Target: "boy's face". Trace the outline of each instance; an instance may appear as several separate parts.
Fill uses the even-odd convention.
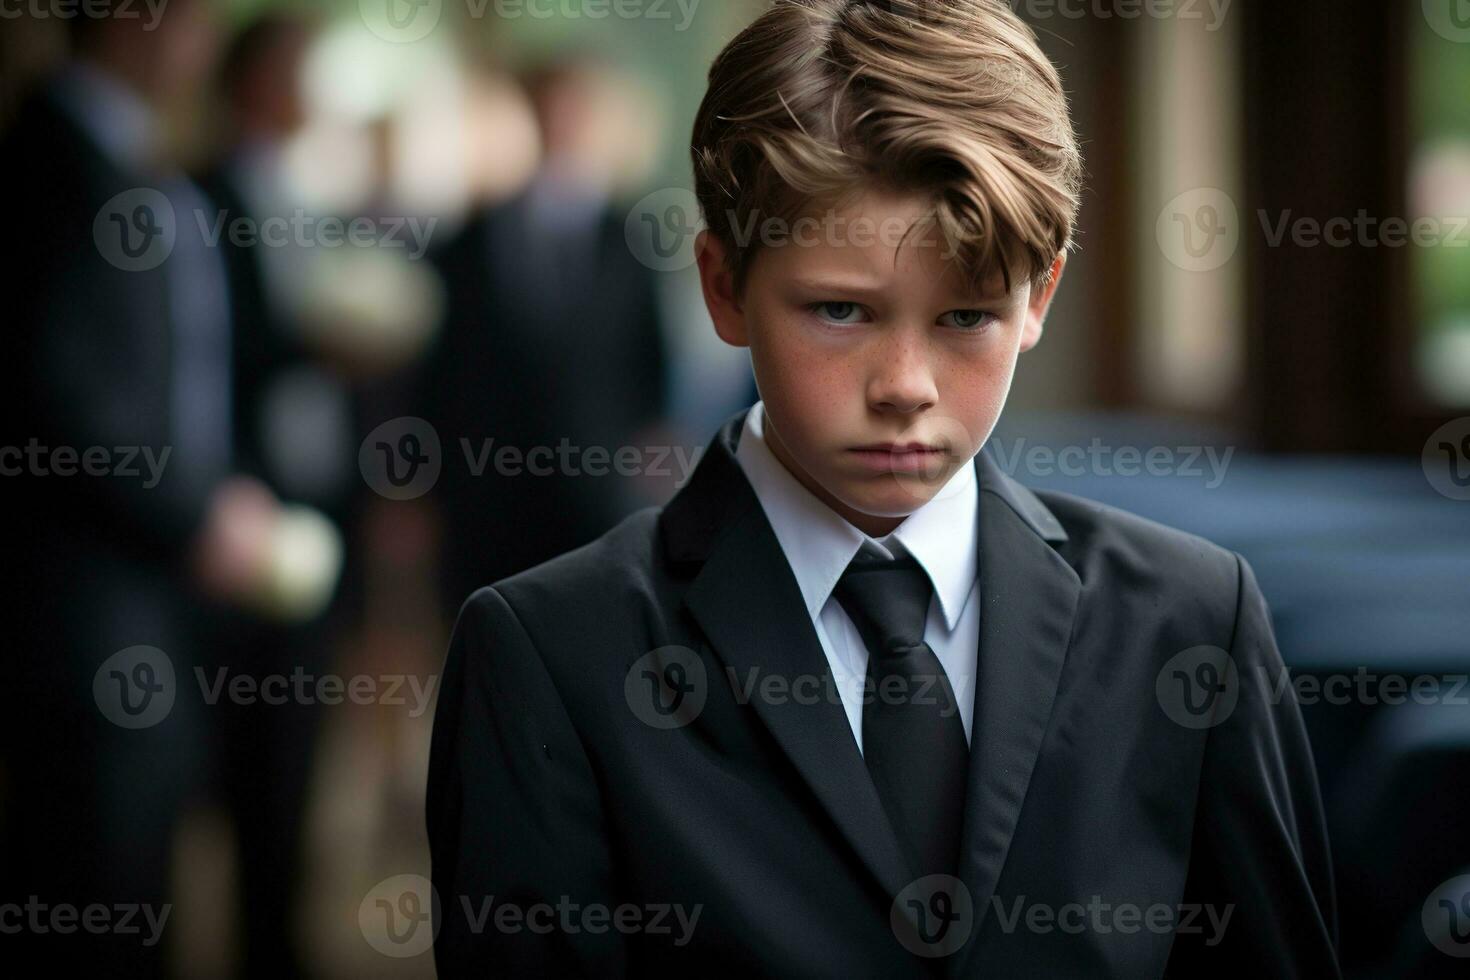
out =
[[[992,430],[1005,403],[1019,352],[1035,346],[1066,255],[1056,257],[1051,283],[1041,291],[1019,282],[1008,295],[998,270],[979,295],[969,289],[946,244],[934,232],[905,234],[930,208],[925,197],[871,191],[846,208],[816,215],[816,222],[756,251],[742,293],[736,296],[720,242],[704,232],[697,245],[702,285],[717,332],[729,344],[749,347],[766,416],[765,436],[772,451],[802,484],[851,523],[873,536],[885,535],[936,494],[961,466],[969,465]]]

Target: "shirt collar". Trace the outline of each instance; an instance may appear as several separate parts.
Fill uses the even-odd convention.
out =
[[[909,515],[892,533],[876,540],[847,521],[805,488],[772,453],[764,438],[764,404],[758,401],[746,415],[736,455],[792,568],[810,615],[816,619],[851,560],[867,542],[894,556],[911,555],[929,576],[949,630],[955,629],[977,576],[978,487],[973,464],[962,466],[931,500]]]

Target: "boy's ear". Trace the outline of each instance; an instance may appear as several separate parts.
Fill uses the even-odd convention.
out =
[[[1040,341],[1043,332],[1044,320],[1053,296],[1061,279],[1066,261],[1067,252],[1061,252],[1053,262],[1050,272],[1050,279],[1044,287],[1033,286],[1028,305],[1020,348],[1022,352],[1029,351]]]
[[[740,347],[748,346],[748,337],[742,304],[734,289],[734,277],[731,271],[725,246],[706,229],[699,232],[695,242],[696,257],[705,301],[716,331],[720,338],[730,345]]]

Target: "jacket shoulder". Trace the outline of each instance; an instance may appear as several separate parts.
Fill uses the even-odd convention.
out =
[[[1219,615],[1234,619],[1245,561],[1237,553],[1197,535],[1153,521],[1122,509],[1062,491],[1033,491],[1061,523],[1069,539],[1062,544],[1063,554],[1085,584],[1106,584],[1114,588],[1149,592],[1161,601],[1185,602],[1210,608]]]
[[[548,560],[495,582],[492,586],[503,593],[529,598],[552,591],[556,599],[580,592],[589,599],[589,589],[604,593],[617,586],[617,579],[635,581],[652,573],[659,507],[646,507],[629,515],[596,539]]]
[[[595,540],[477,590],[464,605],[482,612],[502,604],[509,607],[535,646],[546,656],[557,650],[579,649],[586,651],[605,648],[623,638],[636,645],[647,626],[641,612],[657,604],[657,518],[661,508],[650,507],[634,512]]]

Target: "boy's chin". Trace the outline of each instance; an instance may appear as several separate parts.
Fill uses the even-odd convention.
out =
[[[877,518],[905,518],[932,500],[942,488],[943,482],[931,483],[921,481],[916,477],[890,475],[875,480],[865,486],[844,488],[841,499],[850,508],[862,514]]]

